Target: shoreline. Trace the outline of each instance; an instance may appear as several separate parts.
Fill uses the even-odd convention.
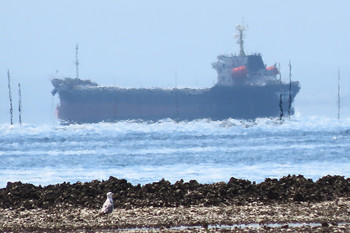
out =
[[[268,232],[286,232],[291,231],[316,232],[321,230],[328,232],[342,232],[350,230],[350,198],[341,198],[334,201],[327,201],[312,203],[265,204],[256,202],[241,206],[223,206],[203,207],[199,206],[185,207],[150,207],[123,209],[115,209],[110,216],[100,216],[97,209],[62,207],[47,209],[17,210],[1,209],[0,222],[0,231],[13,231],[17,232],[26,231],[37,232],[41,231],[52,232],[60,231],[67,232],[89,232],[96,231],[109,232],[113,231],[138,232],[150,232],[154,231],[171,232],[205,231]]]
[[[277,179],[267,179],[263,182],[258,184],[249,181],[232,178],[227,183],[221,182],[210,184],[201,184],[194,180],[188,182],[178,181],[173,184],[165,180],[143,185],[132,185],[125,180],[112,177],[105,181],[78,182],[73,184],[64,183],[42,187],[18,182],[8,183],[6,187],[0,190],[0,231],[29,231],[34,232],[47,231],[51,232],[62,231],[88,232],[97,231],[107,232],[114,231],[131,231],[141,232],[156,231],[174,232],[203,231],[231,231],[244,232],[248,231],[269,232],[294,231],[315,232],[323,230],[343,232],[350,231],[350,178],[346,179],[341,176],[325,176],[314,182],[301,176],[290,175]],[[105,196],[108,191],[113,191],[115,210],[108,216],[99,216],[98,212],[105,200]]]

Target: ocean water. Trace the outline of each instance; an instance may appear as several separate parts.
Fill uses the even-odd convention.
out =
[[[132,121],[125,121],[114,123],[107,123],[72,125],[12,125],[4,124],[0,125],[0,188],[5,187],[8,181],[20,181],[26,183],[46,185],[65,182],[90,181],[95,179],[105,180],[112,176],[125,179],[134,184],[143,184],[158,181],[163,178],[173,183],[181,179],[187,181],[194,179],[202,183],[209,183],[223,181],[227,182],[232,177],[240,178],[260,182],[267,178],[280,178],[289,174],[301,174],[308,178],[315,180],[325,175],[340,175],[350,178],[350,118],[340,120],[321,117],[294,117],[281,123],[275,119],[258,119],[254,121],[246,121],[231,119],[220,121],[201,120],[186,122],[175,122],[171,120],[165,120],[155,123]]]

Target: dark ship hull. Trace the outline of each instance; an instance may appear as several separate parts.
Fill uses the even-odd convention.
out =
[[[96,85],[71,85],[72,82],[78,84],[83,81],[76,79],[69,79],[61,80],[55,79],[53,83],[55,87],[53,95],[58,92],[60,99],[60,104],[58,107],[58,118],[69,123],[82,123],[111,122],[122,120],[138,119],[152,121],[168,118],[176,120],[190,120],[208,118],[214,120],[221,120],[230,118],[245,119],[252,119],[260,117],[276,117],[280,115],[280,94],[282,89],[282,106],[286,114],[289,107],[289,84],[278,84],[263,86],[215,86],[211,88],[203,89],[129,89],[113,87],[100,87]],[[292,82],[291,89],[291,101],[293,101],[300,88],[298,82]],[[289,112],[294,113],[294,109],[292,107]]]

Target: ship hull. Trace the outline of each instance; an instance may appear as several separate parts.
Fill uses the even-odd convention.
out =
[[[58,118],[67,123],[80,123],[113,122],[123,120],[135,120],[156,121],[168,118],[181,121],[186,120],[204,119],[221,120],[230,118],[243,119],[253,119],[261,117],[277,117],[281,115],[280,102],[280,93],[282,93],[282,107],[284,114],[288,114],[289,104],[289,84],[284,84],[280,85],[274,84],[275,85],[257,86],[235,86],[231,87],[217,86],[205,89],[129,89],[108,87],[66,88],[57,90],[60,100],[60,104],[58,107]],[[300,88],[299,82],[293,82],[291,88],[291,101],[293,101]],[[290,107],[290,113],[294,114],[294,109]]]

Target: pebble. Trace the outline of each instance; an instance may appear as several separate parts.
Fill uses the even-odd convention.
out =
[[[194,180],[187,182],[179,181],[174,184],[164,180],[144,185],[132,185],[125,180],[112,177],[105,181],[78,182],[73,184],[65,183],[43,187],[19,182],[8,183],[6,187],[0,190],[0,231],[86,231],[83,229],[91,229],[104,232],[114,230],[128,231],[136,228],[140,232],[145,232],[157,229],[167,232],[190,231],[192,226],[197,226],[196,231],[215,231],[213,226],[228,225],[240,232],[283,232],[296,231],[313,232],[322,231],[322,226],[329,231],[350,231],[350,180],[340,176],[325,176],[314,182],[301,176],[285,176],[280,179],[267,179],[258,185],[249,181],[232,178],[227,183],[201,184]],[[116,209],[108,218],[98,215],[98,211],[105,199],[106,191],[113,191],[115,198],[114,204]],[[240,227],[240,224],[257,224],[259,228],[250,226]],[[279,227],[267,227],[269,223],[280,223]],[[293,223],[304,223],[307,225],[293,226]],[[218,232],[223,229],[217,226]],[[317,223],[317,226],[308,223]]]

